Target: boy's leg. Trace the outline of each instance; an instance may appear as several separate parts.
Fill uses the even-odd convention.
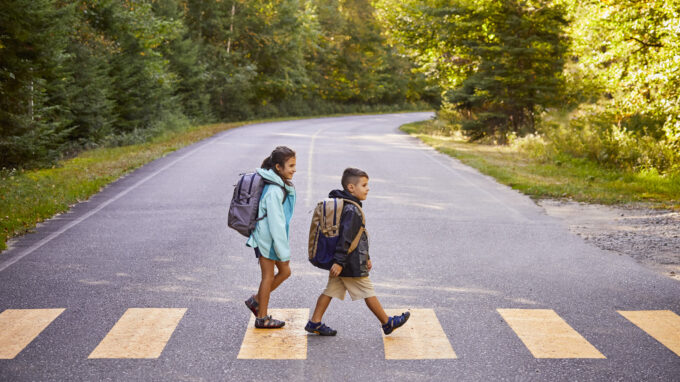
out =
[[[338,332],[327,326],[321,322],[324,314],[332,299],[332,297],[322,293],[319,297],[312,317],[305,326],[305,330],[310,333],[314,333],[323,336],[335,336]]]
[[[321,322],[322,318],[330,303],[333,298],[322,293],[317,300],[316,306],[313,314],[311,320],[312,322],[317,323]]]
[[[382,325],[387,324],[389,319],[385,312],[376,296],[365,298],[365,302],[368,307],[380,321]]]

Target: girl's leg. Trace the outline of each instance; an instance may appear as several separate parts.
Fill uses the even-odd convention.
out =
[[[288,278],[291,274],[290,266],[288,261],[286,262],[276,261],[275,263],[278,271],[274,278],[273,283],[272,281],[271,291],[273,291],[284,281]]]
[[[267,316],[267,312],[268,304],[273,282],[275,277],[274,272],[275,261],[262,257],[260,257],[259,261],[261,269],[262,277],[257,296],[258,308],[258,317],[261,318]]]
[[[284,262],[276,261],[275,264],[278,271],[273,278],[270,289],[270,293],[274,291],[284,281],[292,274],[290,269],[289,262]],[[260,303],[259,291],[258,294],[254,296],[257,303]],[[272,271],[273,274],[273,268]]]

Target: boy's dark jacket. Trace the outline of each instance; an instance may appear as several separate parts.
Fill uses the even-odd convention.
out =
[[[368,237],[366,233],[363,233],[356,249],[348,255],[347,251],[362,225],[362,220],[361,213],[356,206],[350,203],[345,203],[343,209],[340,222],[339,237],[334,256],[334,262],[343,267],[340,277],[365,277],[369,275],[367,262],[370,258],[369,253]],[[334,190],[329,193],[329,198],[340,198],[350,200],[362,206],[362,202],[345,190]]]

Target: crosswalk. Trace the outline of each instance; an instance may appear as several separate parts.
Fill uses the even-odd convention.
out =
[[[0,314],[0,359],[12,359],[37,337],[44,329],[62,313],[66,309],[8,309]]]
[[[309,316],[309,309],[269,309],[268,313],[286,322],[286,325],[281,329],[276,330],[260,329],[254,328],[255,318],[251,315],[245,335],[237,359],[307,359],[307,336],[304,328]]]
[[[129,308],[90,354],[89,359],[158,359],[186,312],[187,308]],[[535,358],[584,359],[606,359],[603,354],[552,309],[497,309],[498,314]],[[383,335],[384,357],[389,360],[456,359],[456,353],[433,309],[410,309],[411,317],[406,325],[388,336]],[[309,309],[270,309],[271,314],[288,322],[284,328],[275,330],[255,329],[252,314],[245,331],[237,359],[292,359],[303,360],[307,358],[307,333],[303,330],[309,316]],[[8,309],[0,313],[0,359],[14,359],[67,309],[55,309]],[[674,353],[680,357],[680,316],[669,310],[644,310],[640,311],[616,311],[622,316]],[[402,313],[403,309],[387,309],[389,315]]]
[[[89,356],[89,358],[125,358],[154,359],[160,356],[166,344],[185,313],[187,309],[137,308],[132,308],[127,310],[121,318]]]
[[[410,309],[411,316],[406,325],[388,336],[383,334],[383,340],[385,356],[386,359],[400,359],[404,360],[409,359],[453,359],[457,357],[433,309]],[[400,315],[404,310],[402,309],[386,309],[387,316]]]
[[[535,358],[606,358],[600,352],[558,315],[553,310],[543,309],[498,309],[499,313],[526,346]]]

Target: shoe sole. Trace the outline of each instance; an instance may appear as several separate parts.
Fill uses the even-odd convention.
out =
[[[253,306],[252,306],[247,302],[250,300],[246,300],[245,303],[245,304],[250,311],[257,317],[257,307]]]
[[[306,331],[309,333],[316,334],[322,336],[334,336],[338,333],[337,332],[333,333],[322,333],[318,331],[314,330],[309,330],[305,328],[305,332]]]
[[[268,327],[261,327],[255,326],[255,328],[260,329],[279,329],[283,328],[283,324],[282,326]]]

